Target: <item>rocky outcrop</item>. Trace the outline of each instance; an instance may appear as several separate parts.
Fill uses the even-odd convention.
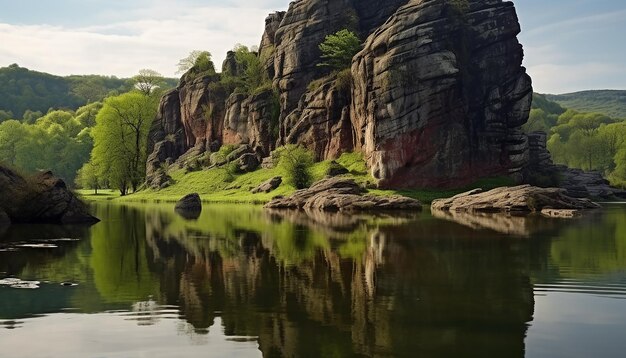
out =
[[[226,103],[226,111],[224,121],[223,137],[222,140],[223,144],[246,144],[253,148],[255,152],[264,157],[269,155],[275,144],[277,127],[277,113],[279,104],[275,100],[273,90],[266,90],[251,96],[235,93],[230,96]]]
[[[202,76],[191,80],[187,83],[182,83],[179,90],[180,94],[180,105],[181,121],[185,129],[186,137],[186,145],[189,148],[201,143],[210,143],[215,140],[221,140],[225,110],[225,102],[228,96],[224,88],[216,85],[210,87],[210,84],[215,83],[219,81],[219,77],[213,76]]]
[[[569,168],[563,165],[555,165],[547,148],[547,134],[543,132],[534,132],[528,134],[530,149],[530,161],[526,171],[525,180],[531,184],[541,186],[557,186],[566,190],[567,195],[579,198],[595,198],[609,200],[619,198],[626,198],[626,191],[611,186],[609,181],[604,178],[601,172],[593,171],[585,171],[578,169]]]
[[[600,208],[599,205],[587,199],[578,199],[567,196],[564,189],[554,188],[541,188],[528,185],[513,187],[504,187],[485,192],[480,189],[473,190],[447,199],[436,200],[432,202],[431,209],[436,211],[492,213],[502,212],[509,213],[522,213],[540,212],[544,209],[570,209],[579,210]]]
[[[62,224],[95,223],[99,220],[89,213],[87,206],[72,193],[61,179],[54,177],[50,171],[42,172],[27,180],[9,169],[0,166],[0,213],[5,212],[11,223],[57,223]]]
[[[321,53],[318,46],[327,36],[343,29],[349,29],[360,33],[365,37],[388,19],[406,0],[367,0],[363,1],[345,0],[301,0],[290,3],[288,10],[275,34],[275,71],[274,82],[280,93],[281,107],[281,119],[283,119],[297,108],[301,96],[307,92],[307,88],[310,82],[330,72],[330,70],[317,66],[320,61]],[[286,138],[288,127],[281,120],[281,143]]]
[[[273,88],[250,95],[241,94],[222,80],[241,75],[242,69],[231,51],[223,63],[222,75],[184,76],[178,89],[167,94],[152,132],[148,168],[148,183],[155,188],[166,186],[170,180],[160,168],[178,160],[188,150],[203,144],[206,151],[216,152],[222,144],[248,145],[261,163],[276,146],[292,143],[302,145],[314,151],[318,159],[333,159],[348,151],[360,151],[365,155],[371,173],[382,187],[456,187],[490,176],[511,176],[519,180],[528,161],[528,138],[520,129],[527,119],[532,95],[531,82],[522,65],[523,51],[517,39],[520,28],[513,4],[499,0],[468,0],[458,1],[436,0],[299,0],[291,3],[287,12],[274,13],[268,16],[258,55],[273,83]],[[364,48],[353,60],[352,68],[332,75],[330,69],[318,66],[321,61],[320,44],[327,36],[345,28],[356,31],[364,41]]]
[[[176,203],[175,208],[178,211],[202,211],[202,203],[199,194],[195,193],[186,195],[182,198]]]
[[[469,183],[481,177],[520,174],[528,159],[527,140],[520,127],[527,121],[532,97],[531,81],[522,66],[523,50],[516,37],[520,28],[513,4],[509,2],[468,0],[462,2],[413,0],[399,10],[367,39],[363,51],[355,57],[352,68],[354,83],[352,119],[356,134],[356,146],[366,154],[371,173],[384,187],[453,187]]]
[[[283,182],[282,177],[275,177],[268,180],[260,185],[256,188],[251,191],[253,194],[264,193],[268,193],[278,188],[282,183]]]
[[[313,151],[318,160],[338,158],[342,153],[350,151],[354,148],[352,127],[350,119],[350,76],[344,74],[344,78],[331,77],[323,81],[318,88],[305,94],[302,98],[297,109],[292,112],[284,121],[286,144],[300,144]]]
[[[275,36],[285,15],[285,12],[275,12],[268,16],[265,21],[265,30],[259,48],[259,55],[263,66],[268,74],[269,78],[273,79],[275,75],[274,63],[275,55]]]
[[[370,195],[365,194],[366,190],[359,186],[353,179],[339,178],[329,178],[317,182],[308,189],[300,190],[287,198],[277,198],[268,203],[265,207],[269,209],[293,209],[309,211],[346,212],[378,211],[393,210],[403,210],[420,211],[422,208],[420,202],[414,199],[400,196],[391,196],[387,197]]]

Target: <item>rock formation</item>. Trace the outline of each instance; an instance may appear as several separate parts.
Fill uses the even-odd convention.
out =
[[[472,182],[481,177],[520,174],[527,161],[527,140],[520,127],[527,121],[532,97],[531,81],[522,65],[523,51],[516,37],[520,29],[512,2],[480,1],[414,0],[397,12],[367,39],[363,51],[354,58],[352,70],[354,80],[352,120],[355,130],[357,148],[365,153],[371,172],[383,187],[455,187]]]
[[[242,71],[234,54],[229,52],[220,74],[195,77],[190,74],[184,75],[178,88],[165,96],[150,136],[150,157],[148,165],[148,184],[155,189],[168,186],[169,179],[164,168],[174,163],[195,147],[193,158],[199,158],[198,152],[215,152],[223,145],[247,145],[261,163],[277,146],[291,143],[305,146],[315,152],[317,159],[333,159],[345,152],[359,151],[364,154],[371,173],[382,187],[454,187],[473,182],[483,177],[508,175],[521,180],[523,170],[528,161],[528,138],[519,128],[527,121],[532,92],[531,82],[522,66],[523,50],[517,39],[520,28],[513,4],[499,0],[360,0],[299,0],[291,3],[287,12],[277,12],[267,17],[258,57],[274,85],[244,94],[222,83],[225,76],[240,75]],[[351,68],[335,72],[320,66],[321,56],[319,45],[327,36],[345,28],[359,34],[364,42],[363,50],[354,57]]]
[[[547,134],[543,132],[533,132],[528,135],[530,148],[529,152],[530,156],[530,162],[526,170],[527,181],[534,185],[545,186],[558,186],[565,189],[569,196],[580,198],[592,198],[605,199],[626,198],[626,191],[612,187],[608,181],[604,178],[600,172],[594,171],[585,171],[578,169],[573,169],[563,165],[555,165],[547,148]]]
[[[57,223],[62,224],[95,223],[99,220],[89,214],[87,206],[83,203],[70,191],[62,180],[53,176],[51,172],[42,172],[31,178],[26,179],[9,169],[0,166],[0,220],[6,223]],[[3,211],[7,215],[2,215]]]
[[[415,199],[399,196],[384,197],[365,194],[366,190],[361,187],[352,179],[338,178],[328,178],[320,181],[312,185],[309,189],[299,190],[291,196],[287,198],[276,198],[266,205],[265,207],[269,209],[293,209],[309,211],[342,212],[357,212],[372,211],[401,210],[422,211],[421,203]]]
[[[485,192],[479,189],[460,194],[448,199],[440,199],[432,202],[431,209],[435,211],[440,211],[482,213],[496,213],[500,212],[509,213],[522,213],[540,212],[544,209],[572,209],[576,210],[593,209],[599,208],[599,205],[587,199],[578,199],[567,196],[564,189],[554,188],[541,188],[528,185],[513,187],[504,187]]]

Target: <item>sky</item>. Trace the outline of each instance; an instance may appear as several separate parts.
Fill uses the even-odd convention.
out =
[[[210,50],[216,63],[221,63],[227,51],[238,43],[250,46],[259,44],[267,14],[287,8],[289,0],[30,0],[0,0],[0,67],[16,63],[23,67],[59,75],[80,74],[96,74],[129,77],[144,68],[154,69],[168,77],[175,77],[176,64],[193,50]],[[626,0],[515,0],[522,27],[520,38],[526,53],[524,64],[533,78],[535,90],[544,93],[565,93],[589,89],[626,89],[626,40]]]

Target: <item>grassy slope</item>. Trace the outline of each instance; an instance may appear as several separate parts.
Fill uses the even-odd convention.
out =
[[[558,103],[564,107],[583,112],[589,112],[602,113],[613,118],[619,118],[626,119],[626,91],[614,90],[599,90],[595,91],[585,91],[567,94],[557,95],[546,95],[547,99]]]
[[[170,174],[176,183],[170,187],[159,191],[151,190],[146,190],[120,198],[119,193],[109,190],[99,191],[99,195],[93,195],[93,191],[89,190],[78,191],[82,197],[89,201],[139,202],[175,202],[188,193],[198,192],[204,202],[263,204],[267,202],[277,195],[289,195],[295,191],[294,187],[285,182],[277,189],[270,193],[253,194],[249,192],[263,182],[276,176],[284,176],[278,167],[273,169],[261,169],[254,172],[236,176],[232,181],[226,182],[227,174],[224,169],[212,169],[184,174],[181,170]],[[398,194],[418,199],[425,203],[430,203],[433,199],[449,197],[468,190],[476,188],[490,189],[514,184],[509,178],[493,178],[480,181],[473,185],[455,190],[444,191],[434,190],[369,190],[373,195],[393,195]],[[364,162],[359,154],[346,153],[336,161],[351,172],[345,176],[353,178],[362,185],[367,186],[375,182],[369,175]],[[314,165],[312,172],[315,181],[324,177],[331,164],[328,160]]]

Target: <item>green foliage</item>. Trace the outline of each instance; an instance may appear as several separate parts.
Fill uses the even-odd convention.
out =
[[[75,181],[78,188],[89,189],[94,190],[94,194],[97,195],[99,189],[107,185],[105,181],[101,176],[101,172],[95,162],[89,160],[82,168],[78,170]]]
[[[96,125],[93,130],[94,146],[92,153],[92,162],[99,167],[99,176],[107,180],[110,185],[120,190],[122,195],[126,195],[131,187],[135,192],[144,179],[147,156],[147,137],[153,119],[156,115],[158,103],[158,97],[152,95],[147,96],[139,92],[131,92],[118,96],[108,98],[96,118]]]
[[[159,73],[153,70],[149,69],[141,69],[137,75],[132,78],[132,80],[134,87],[145,95],[149,95],[158,89],[163,88],[166,84],[164,77]]]
[[[14,118],[13,113],[10,111],[8,111],[0,110],[0,123],[4,121],[9,120]]]
[[[257,94],[272,88],[271,80],[262,64],[259,54],[245,46],[239,44],[233,49],[235,62],[234,68],[225,67],[220,78],[220,82],[231,92],[247,94]]]
[[[27,172],[32,172],[38,170],[51,170],[68,183],[73,183],[77,170],[88,160],[93,144],[89,129],[94,125],[97,111],[100,107],[101,103],[94,103],[81,108],[77,112],[65,111],[52,111],[36,120],[31,124],[14,120],[3,122],[0,126],[0,160],[23,169]]]
[[[206,51],[194,50],[186,57],[180,60],[177,66],[178,70],[177,73],[180,74],[185,73],[193,69],[193,72],[197,74],[207,72],[210,74],[215,74],[215,69],[214,65],[212,61],[212,56],[210,52]]]
[[[322,61],[318,66],[331,68],[331,69],[340,71],[350,67],[352,62],[352,58],[361,50],[361,41],[355,33],[346,29],[343,29],[334,34],[328,35],[325,39],[319,46],[319,48],[322,53],[321,57]]]
[[[276,150],[273,154],[273,156],[279,157],[278,166],[281,169],[285,176],[287,181],[297,189],[303,189],[309,187],[312,183],[313,179],[313,175],[311,170],[315,162],[313,153],[302,146],[291,145],[287,145]]]
[[[626,91],[620,90],[595,90],[593,91],[585,91],[560,95],[545,95],[546,99],[556,102],[562,106],[582,112],[600,113],[615,118],[626,119]]]
[[[128,91],[131,87],[127,80],[113,77],[95,76],[76,76],[60,77],[45,73],[34,71],[14,65],[0,69],[0,110],[12,113],[14,119],[20,119],[29,111],[46,113],[51,108],[65,108],[74,110],[88,103],[100,101],[106,97],[111,91],[118,91],[123,92]]]

